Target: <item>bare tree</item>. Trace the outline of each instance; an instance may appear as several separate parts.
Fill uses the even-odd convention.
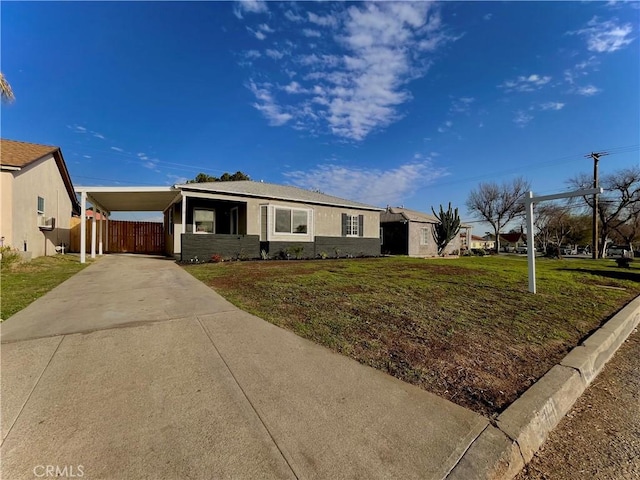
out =
[[[0,72],[0,96],[3,102],[12,102],[15,98],[11,87],[3,73]]]
[[[605,190],[600,196],[598,203],[599,245],[598,258],[604,257],[605,250],[607,241],[613,232],[624,229],[624,225],[633,225],[637,220],[640,210],[640,167],[631,167],[614,172],[603,177],[599,185]],[[566,181],[570,186],[580,189],[592,187],[593,181],[589,175],[582,173]],[[589,208],[593,210],[593,196],[581,197],[581,201]]]
[[[496,240],[496,252],[499,252],[500,244],[499,234],[501,229],[511,221],[523,213],[525,209],[524,205],[521,201],[527,191],[530,190],[530,182],[521,177],[518,177],[509,182],[505,182],[500,185],[494,182],[481,183],[477,190],[472,190],[470,193],[466,203],[469,213],[480,219],[487,221],[493,228]],[[533,247],[533,240],[529,241],[531,247]]]

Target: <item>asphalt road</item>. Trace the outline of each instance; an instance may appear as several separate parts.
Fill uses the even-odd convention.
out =
[[[636,329],[553,432],[529,465],[518,475],[517,480],[546,480],[601,479],[621,480],[640,478],[640,332]]]

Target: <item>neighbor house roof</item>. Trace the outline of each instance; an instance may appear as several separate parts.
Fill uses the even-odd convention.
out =
[[[220,194],[240,195],[240,196],[299,202],[314,204],[370,210],[381,211],[381,208],[362,203],[303,189],[297,187],[253,181],[230,181],[226,182],[191,183],[178,185],[175,186],[185,191],[199,191]]]
[[[522,240],[522,241],[526,241],[526,236],[524,233],[518,232],[514,232],[510,233],[501,233],[500,235],[500,239],[510,243],[516,243]]]
[[[72,209],[75,214],[80,215],[80,207],[77,200],[73,185],[60,148],[55,146],[37,144],[5,139],[0,139],[0,164],[4,170],[14,170],[18,171],[34,163],[51,154],[54,158],[58,167],[60,174],[72,203]]]
[[[408,221],[424,223],[439,223],[438,219],[435,216],[411,210],[399,207],[388,207],[381,215],[380,223],[385,223],[403,221]]]
[[[477,235],[473,235],[472,233],[472,241],[486,241],[485,238]],[[466,233],[465,234],[464,232],[459,235],[463,238],[466,238]]]

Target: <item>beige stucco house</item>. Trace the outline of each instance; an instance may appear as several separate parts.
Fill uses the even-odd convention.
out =
[[[288,256],[303,258],[358,256],[375,256],[380,254],[380,208],[291,186],[251,181],[232,181],[228,182],[196,183],[174,186],[182,193],[165,211],[165,225],[167,253],[185,261],[197,257],[201,260],[208,260],[214,253],[223,257],[254,258],[267,253],[271,258]]]
[[[0,236],[3,245],[12,247],[33,257],[55,254],[62,244],[69,245],[70,222],[72,215],[78,215],[80,210],[69,174],[60,147],[0,139],[0,177],[1,181]]]
[[[380,218],[382,241],[382,254],[405,255],[419,257],[433,257],[438,256],[437,245],[433,237],[433,228],[439,221],[435,216],[399,207],[388,207],[381,214]],[[459,254],[462,245],[459,233],[446,247],[444,255]],[[468,225],[461,225],[461,229],[468,229]]]

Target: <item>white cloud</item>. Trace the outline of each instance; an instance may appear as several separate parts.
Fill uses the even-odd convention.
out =
[[[327,194],[371,204],[383,205],[388,204],[400,204],[405,197],[409,196],[419,189],[448,174],[445,169],[436,167],[428,160],[408,162],[398,167],[386,170],[344,166],[332,164],[320,165],[309,171],[294,171],[283,174],[290,180],[293,185],[307,189],[317,189]]]
[[[235,2],[233,12],[239,19],[243,19],[243,14],[248,13],[264,13],[268,12],[268,8],[266,2],[261,0],[242,0]]]
[[[539,105],[539,108],[544,111],[550,110],[554,110],[557,111],[562,109],[565,105],[564,103],[556,102],[546,102]]]
[[[282,126],[294,117],[290,114],[282,111],[282,108],[278,105],[274,99],[270,89],[271,85],[267,83],[259,86],[253,81],[249,81],[248,87],[256,97],[257,102],[252,105],[265,116],[271,126]]]
[[[310,38],[317,38],[321,37],[321,33],[319,31],[311,29],[306,28],[302,30],[303,35]]]
[[[450,113],[468,113],[470,110],[471,104],[476,100],[472,97],[461,97],[461,98],[453,100],[450,109]]]
[[[118,152],[122,152],[124,151],[123,149],[118,147],[112,147],[114,146],[110,147],[113,150]]]
[[[521,110],[517,111],[513,121],[517,126],[522,127],[526,126],[534,117]]]
[[[308,19],[310,22],[320,26],[329,27],[336,27],[338,24],[338,19],[331,15],[324,16],[320,16],[312,12],[308,12]]]
[[[290,10],[287,10],[284,14],[285,17],[289,20],[293,22],[300,22],[304,21],[304,18],[298,14]]]
[[[536,74],[532,74],[528,76],[520,76],[513,80],[508,80],[497,87],[504,88],[506,92],[530,92],[538,90],[551,81],[551,76],[543,76]]]
[[[250,59],[260,58],[262,56],[260,52],[257,50],[249,50],[244,53],[245,58]]]
[[[284,91],[290,94],[294,94],[305,93],[305,91],[298,82],[294,81],[292,81],[287,85],[283,87]]]
[[[493,15],[492,13],[488,13],[483,16],[483,19],[486,21],[491,20],[491,19]]]
[[[598,94],[601,90],[597,87],[593,85],[588,85],[580,87],[576,87],[570,91],[573,93],[584,96],[592,96]]]
[[[575,31],[568,32],[568,34],[576,34],[585,37],[587,42],[587,50],[599,53],[610,53],[621,49],[633,42],[634,38],[630,37],[633,31],[633,27],[631,23],[620,24],[617,19],[602,21],[595,15],[587,24],[585,28]]]
[[[280,60],[280,72],[298,71],[297,79],[304,95],[286,101],[296,103],[279,106],[274,115],[282,125],[295,118],[291,125],[298,129],[316,132],[328,132],[340,137],[357,141],[401,118],[400,106],[413,98],[406,86],[409,82],[426,74],[430,61],[426,56],[429,52],[457,39],[445,31],[436,5],[425,2],[372,2],[353,4],[347,7],[342,4],[332,4],[332,13],[323,15],[307,12],[307,20],[319,29],[329,28],[331,32],[322,32],[322,43],[314,45],[296,41],[296,53]],[[266,79],[251,91],[263,95],[266,83],[277,84],[280,80],[270,80]],[[270,102],[257,101],[262,107],[276,105],[275,91],[269,88]],[[297,30],[315,37],[316,29]],[[297,21],[297,14],[283,14],[292,21]],[[249,31],[253,33],[268,33],[257,27]]]
[[[90,159],[93,158],[89,155],[83,155],[84,158]]]
[[[92,132],[92,135],[97,138],[101,139],[105,139],[104,135],[101,134],[96,132]]]
[[[266,49],[265,54],[269,57],[275,60],[278,60],[283,58],[284,57],[284,53],[274,49]]]

